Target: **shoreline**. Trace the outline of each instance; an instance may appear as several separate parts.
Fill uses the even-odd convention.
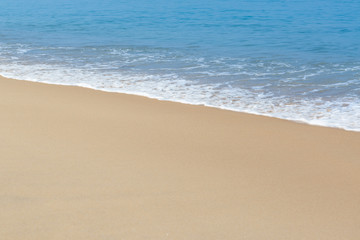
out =
[[[255,112],[256,111],[247,111],[237,110],[233,108],[223,107],[213,105],[205,104],[201,104],[193,103],[185,101],[171,99],[153,96],[149,94],[137,92],[112,90],[105,88],[99,88],[93,87],[87,84],[78,84],[68,83],[70,84],[62,83],[57,83],[46,81],[29,80],[19,79],[8,77],[0,75],[0,78],[15,79],[13,80],[24,81],[53,85],[75,87],[79,87],[107,93],[115,93],[143,97],[160,101],[165,101],[196,106],[212,108],[240,113],[248,114],[272,118],[289,121],[302,124],[313,126],[323,127],[330,128],[339,129],[352,132],[359,132],[360,134],[360,129],[354,129],[346,127],[342,127],[333,125],[327,125],[319,123],[315,123],[314,120],[299,120],[295,118],[289,118],[279,117],[268,114]]]
[[[325,239],[359,239],[360,205],[360,133],[341,129],[309,125],[286,120],[201,106],[152,99],[140,96],[100,91],[82,87],[48,84],[0,77],[0,110],[2,114],[0,128],[0,202],[3,208],[0,214],[0,235],[3,240],[30,239],[195,239],[275,239]]]

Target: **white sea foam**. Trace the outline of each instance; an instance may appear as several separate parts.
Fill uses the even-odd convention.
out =
[[[327,100],[320,97],[314,98],[291,98],[283,96],[277,96],[269,92],[264,91],[262,86],[255,86],[248,90],[240,87],[235,87],[231,85],[227,86],[222,83],[204,83],[191,81],[181,78],[176,73],[168,74],[156,74],[125,72],[116,71],[112,72],[104,72],[91,68],[70,68],[59,65],[41,64],[33,64],[3,63],[0,66],[0,74],[6,77],[48,83],[66,85],[73,85],[91,88],[106,91],[116,92],[140,95],[154,98],[191,104],[202,105],[230,110],[281,118],[316,125],[340,128],[355,131],[360,131],[360,101],[358,97],[345,96]]]

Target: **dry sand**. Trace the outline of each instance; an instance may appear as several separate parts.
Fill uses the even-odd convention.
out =
[[[96,91],[83,88],[50,85],[0,78],[0,240],[7,240],[141,240],[223,240],[243,239],[260,240],[316,240],[360,240],[360,133],[305,125],[283,120],[202,107],[148,99],[143,97]]]

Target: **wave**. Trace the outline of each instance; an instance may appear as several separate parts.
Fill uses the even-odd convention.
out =
[[[133,94],[159,99],[197,105],[202,105],[224,109],[279,118],[315,125],[340,128],[353,131],[360,131],[360,100],[357,94],[331,97],[311,96],[278,95],[273,92],[264,90],[268,84],[243,88],[222,82],[209,82],[193,81],[183,78],[178,73],[168,73],[156,74],[127,71],[110,71],[108,66],[106,71],[102,68],[93,68],[89,66],[81,68],[70,67],[67,65],[43,63],[39,64],[28,64],[12,62],[5,63],[0,63],[0,74],[6,77],[24,80],[55,84],[80,86],[105,91]],[[359,84],[358,80],[350,80],[343,83],[333,83],[331,87]]]

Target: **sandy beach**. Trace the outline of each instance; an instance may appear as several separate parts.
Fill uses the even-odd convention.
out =
[[[71,239],[82,240],[158,240],[163,239],[202,240],[236,240],[240,239],[263,240],[332,240],[360,240],[360,133],[330,128],[311,126],[283,120],[210,108],[156,100],[124,94],[102,92],[84,88],[52,85],[0,78],[0,206],[0,240],[67,240]]]

